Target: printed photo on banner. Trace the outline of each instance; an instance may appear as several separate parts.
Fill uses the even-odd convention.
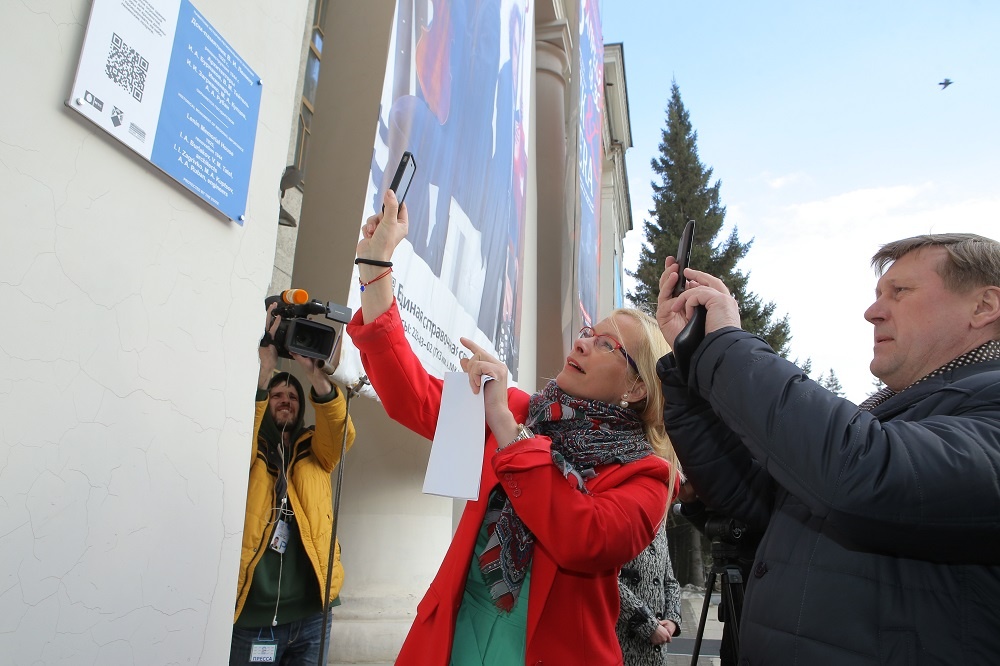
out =
[[[381,208],[381,199],[405,150],[415,155],[417,170],[405,199],[409,217],[409,235],[393,256],[394,289],[408,335],[426,368],[438,376],[458,368],[463,349],[458,341],[463,335],[492,350],[509,366],[512,379],[516,381],[521,310],[530,81],[534,20],[527,0],[399,0],[392,30],[364,215],[368,216]],[[346,350],[338,375],[349,381],[362,373],[356,352]],[[348,306],[359,308],[360,296],[353,288]]]
[[[602,150],[602,117],[604,105],[603,62],[603,39],[599,14],[598,0],[581,0],[578,36],[578,101],[580,106],[578,134],[579,176],[579,220],[578,303],[583,326],[591,326],[597,318],[597,311],[600,257],[600,201],[603,155]]]

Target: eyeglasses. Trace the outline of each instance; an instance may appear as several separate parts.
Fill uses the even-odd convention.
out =
[[[611,353],[615,351],[619,351],[636,374],[640,374],[636,364],[626,351],[623,345],[611,335],[603,334],[597,334],[592,327],[586,326],[580,329],[579,336],[580,339],[593,339],[595,348],[600,352]]]

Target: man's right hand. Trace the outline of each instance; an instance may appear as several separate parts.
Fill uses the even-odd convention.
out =
[[[266,390],[274,371],[277,366],[278,356],[276,347],[273,343],[258,348],[260,364],[258,383],[258,389]],[[276,333],[282,317],[273,315],[273,310],[277,307],[277,303],[272,303],[268,306],[265,321],[265,334],[269,335],[272,339]]]
[[[661,332],[669,345],[673,348],[674,340],[693,315],[695,308],[701,304],[707,309],[706,326],[706,333],[727,327],[741,328],[741,321],[737,302],[730,294],[722,280],[707,273],[689,268],[685,270],[687,285],[685,290],[676,298],[672,296],[673,287],[677,283],[678,265],[674,257],[667,257],[664,270],[659,281],[660,292],[658,296],[656,318]]]
[[[687,323],[682,312],[676,312],[671,308],[676,299],[672,295],[675,286],[679,278],[679,264],[673,256],[669,256],[665,259],[664,270],[659,280],[659,290],[657,302],[656,319],[661,332],[669,346],[673,349],[675,338]]]

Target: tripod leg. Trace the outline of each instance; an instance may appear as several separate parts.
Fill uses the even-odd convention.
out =
[[[724,577],[721,585],[722,591],[722,602],[725,608],[728,630],[723,636],[729,640],[729,647],[734,660],[739,656],[739,638],[741,615],[743,600],[743,582],[742,575],[738,567],[728,565],[723,573]]]
[[[705,594],[702,610],[697,633],[696,632],[695,643],[692,652],[692,657],[691,666],[696,666],[700,652],[701,645],[703,640],[705,626],[710,605],[712,592],[716,581],[716,571],[713,569],[709,574],[706,585]]]

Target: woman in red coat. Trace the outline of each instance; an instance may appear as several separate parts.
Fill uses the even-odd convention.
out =
[[[671,447],[661,424],[662,396],[656,383],[655,363],[668,349],[653,319],[636,310],[620,310],[580,334],[559,375],[534,396],[507,386],[507,367],[469,340],[461,339],[472,355],[461,362],[475,393],[483,389],[487,426],[479,501],[469,501],[440,569],[417,609],[417,615],[396,662],[400,666],[621,665],[622,657],[614,628],[619,612],[618,569],[650,544],[672,495],[676,474]],[[358,248],[362,308],[348,327],[368,375],[389,416],[428,439],[434,437],[443,383],[425,372],[405,338],[389,279],[379,278],[408,227],[405,205],[400,210],[392,191],[386,191],[384,212],[367,219]]]

